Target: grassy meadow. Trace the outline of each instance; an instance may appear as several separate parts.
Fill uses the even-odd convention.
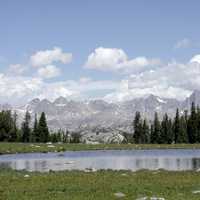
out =
[[[196,149],[200,148],[200,144],[94,144],[96,145],[88,144],[67,144],[65,143],[61,144],[57,143],[53,144],[38,143],[32,144],[34,143],[13,143],[1,142],[0,145],[0,154],[21,153],[42,152],[44,153],[49,152],[71,151],[90,150],[121,150],[142,149],[179,149],[183,148],[188,149]]]
[[[87,173],[78,171],[73,171],[41,173],[19,171],[15,171],[2,169],[0,172],[0,199],[5,200],[62,200],[113,200],[117,199],[132,200],[140,200],[151,199],[152,197],[156,197],[161,200],[200,200],[200,172],[177,172],[155,171],[141,171],[137,172],[123,171],[100,171]]]
[[[66,200],[113,200],[117,199],[132,200],[200,200],[200,172],[194,171],[179,172],[155,171],[140,171],[136,172],[126,171],[119,171],[105,170],[94,172],[72,171],[55,172],[51,171],[48,173],[17,171],[6,169],[0,169],[0,200]],[[48,144],[12,143],[0,143],[0,154],[13,153],[63,151],[95,150],[112,149],[152,149],[181,148],[200,148],[200,144],[192,144],[160,145],[154,144],[156,145],[116,144],[101,144],[97,145],[75,144]]]

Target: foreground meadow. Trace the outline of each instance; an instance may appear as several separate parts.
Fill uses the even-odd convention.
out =
[[[0,145],[0,154],[21,153],[42,152],[44,153],[49,152],[53,152],[58,151],[56,152],[65,151],[71,151],[92,150],[121,150],[142,149],[198,149],[200,148],[200,144],[94,144],[96,145],[88,144],[72,144],[60,143],[62,144],[56,143],[52,144],[38,143],[32,144],[34,143],[11,143],[1,142]]]
[[[85,173],[87,172],[73,171],[41,173],[18,171],[2,169],[0,171],[0,199],[5,200],[29,200],[27,199],[36,200],[79,200],[113,200],[117,199],[132,200],[136,199],[140,200],[149,199],[156,197],[161,200],[200,200],[200,172],[177,172],[155,171],[141,171],[137,172],[123,171],[102,171]]]

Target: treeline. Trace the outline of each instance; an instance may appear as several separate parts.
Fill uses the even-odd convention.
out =
[[[188,111],[184,111],[184,113],[180,114],[179,109],[176,110],[176,114],[174,118],[170,118],[167,114],[167,113],[163,116],[162,120],[159,120],[158,114],[156,111],[153,122],[148,122],[147,119],[142,119],[140,112],[136,112],[135,117],[133,123],[134,132],[133,136],[130,140],[129,142],[136,143],[168,144],[177,143],[199,143],[200,141],[200,108],[193,103],[192,103],[190,112],[188,115]]]
[[[159,117],[157,112],[155,112],[154,121],[148,121],[148,119],[143,119],[141,113],[136,111],[135,117],[133,121],[133,134],[129,134],[125,133],[123,134],[125,138],[124,143],[139,143],[146,144],[150,143],[161,144],[184,143],[200,143],[200,107],[192,103],[190,112],[184,111],[184,113],[179,113],[179,109],[175,110],[176,114],[174,118],[170,118],[167,113],[163,117],[160,121]],[[59,130],[55,132],[50,132],[47,124],[46,117],[45,113],[43,111],[39,117],[35,114],[34,120],[31,120],[30,112],[26,111],[24,118],[20,126],[18,128],[17,121],[17,114],[12,112],[8,110],[9,111],[0,111],[0,141],[15,142],[40,142],[42,143],[49,142],[80,143],[81,141],[81,136],[79,132],[71,132],[67,131]]]
[[[61,130],[55,131],[57,132],[52,132],[50,133],[47,123],[46,118],[46,116],[44,112],[42,112],[38,120],[37,114],[35,114],[35,116],[33,125],[31,125],[31,117],[30,112],[26,111],[25,115],[20,127],[17,126],[17,116],[16,112],[12,113],[9,109],[8,111],[1,111],[0,114],[0,141],[9,142],[38,142],[42,143],[49,142],[56,142],[75,143],[79,143],[80,141],[80,134],[78,133],[71,133],[68,131],[65,132]]]

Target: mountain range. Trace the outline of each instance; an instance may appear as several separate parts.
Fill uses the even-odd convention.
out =
[[[52,102],[46,99],[41,100],[37,98],[31,101],[23,106],[17,106],[13,107],[7,104],[0,105],[0,110],[11,109],[16,111],[18,115],[19,122],[21,122],[27,109],[31,114],[33,117],[35,113],[39,114],[44,111],[46,113],[48,122],[50,129],[64,129],[73,130],[88,129],[97,127],[104,128],[109,128],[122,130],[129,131],[136,111],[140,111],[142,115],[148,119],[148,120],[152,120],[156,111],[161,118],[164,113],[168,113],[171,117],[175,115],[176,108],[179,108],[182,114],[185,110],[189,110],[192,102],[195,102],[196,104],[200,104],[200,91],[195,90],[189,97],[182,101],[179,101],[175,99],[161,98],[157,96],[151,95],[145,98],[138,98],[127,101],[115,103],[109,103],[105,101],[101,100],[79,101],[74,101],[65,99],[67,98],[61,97],[57,98],[56,100]]]

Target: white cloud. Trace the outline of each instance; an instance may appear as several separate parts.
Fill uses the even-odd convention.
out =
[[[34,98],[38,98],[42,99],[46,98],[50,100],[53,100],[58,97],[61,96],[72,99],[86,99],[89,97],[87,93],[89,92],[93,93],[94,91],[111,90],[115,90],[119,87],[119,83],[108,80],[96,81],[89,80],[87,81],[78,80],[78,81],[71,80],[61,81],[47,82],[43,79],[38,77],[18,76],[8,75],[4,74],[0,74],[0,103],[10,103],[14,104],[21,105],[26,103]]]
[[[52,100],[60,96],[69,97],[75,97],[80,95],[78,91],[72,90],[74,89],[69,87],[71,86],[66,83],[68,82],[56,82],[48,83],[43,80],[43,79],[35,77],[15,76],[9,76],[4,74],[0,74],[0,103],[7,103],[22,104],[26,103],[34,98],[38,97],[42,99],[45,98]]]
[[[193,57],[192,58],[190,61],[191,62],[195,62],[199,64],[200,64],[200,54],[198,55],[196,55]]]
[[[152,94],[162,97],[171,98],[176,98],[181,100],[188,96],[195,89],[200,89],[200,54],[196,55],[187,63],[171,62],[165,65],[156,59],[148,59],[145,57],[139,57],[132,59],[128,59],[128,57],[122,49],[107,49],[102,47],[95,50],[89,57],[85,67],[108,71],[113,71],[122,72],[121,80],[114,81],[112,80],[94,80],[89,77],[80,77],[77,81],[73,80],[59,81],[55,79],[47,82],[46,79],[59,76],[61,72],[59,68],[52,64],[45,64],[51,61],[46,61],[36,69],[37,71],[37,77],[29,76],[22,76],[25,66],[19,64],[10,66],[6,74],[0,74],[0,102],[25,103],[29,100],[37,97],[52,100],[60,96],[75,99],[85,99],[91,97],[99,97],[99,96],[108,101],[118,101],[129,100],[133,98],[143,97]],[[56,62],[56,59],[49,59],[53,62]]]
[[[105,96],[105,100],[106,99],[110,101],[116,100],[117,101],[127,100],[144,96],[151,94],[162,97],[169,98],[174,98],[182,100],[191,94],[192,91],[196,89],[199,90],[200,86],[200,63],[189,62],[185,64],[173,62],[156,69],[152,72],[151,70],[143,72],[139,74],[132,74],[121,82],[121,87],[114,92]]]
[[[191,40],[187,38],[185,38],[183,39],[179,41],[178,40],[174,47],[175,49],[186,48],[190,47],[192,44]]]
[[[65,53],[61,48],[57,47],[56,47],[51,50],[49,50],[39,51],[32,55],[30,59],[31,65],[35,67],[39,67],[51,64],[55,62],[60,62],[66,64],[66,63],[70,63],[72,60],[72,54],[70,53]]]
[[[57,67],[53,65],[48,65],[44,67],[38,69],[38,76],[45,79],[53,78],[59,76],[61,73],[60,69]]]
[[[7,72],[9,73],[7,74],[19,75],[23,74],[27,69],[27,67],[23,65],[19,64],[11,64],[8,68]]]
[[[139,72],[144,71],[150,68],[154,68],[160,65],[160,60],[158,59],[147,59],[146,57],[140,56],[142,57],[138,57],[129,60],[127,55],[126,54],[122,49],[112,48],[106,48],[100,47],[96,49],[89,55],[87,60],[85,64],[85,68],[94,69],[105,71],[120,71],[124,73],[135,72]]]

